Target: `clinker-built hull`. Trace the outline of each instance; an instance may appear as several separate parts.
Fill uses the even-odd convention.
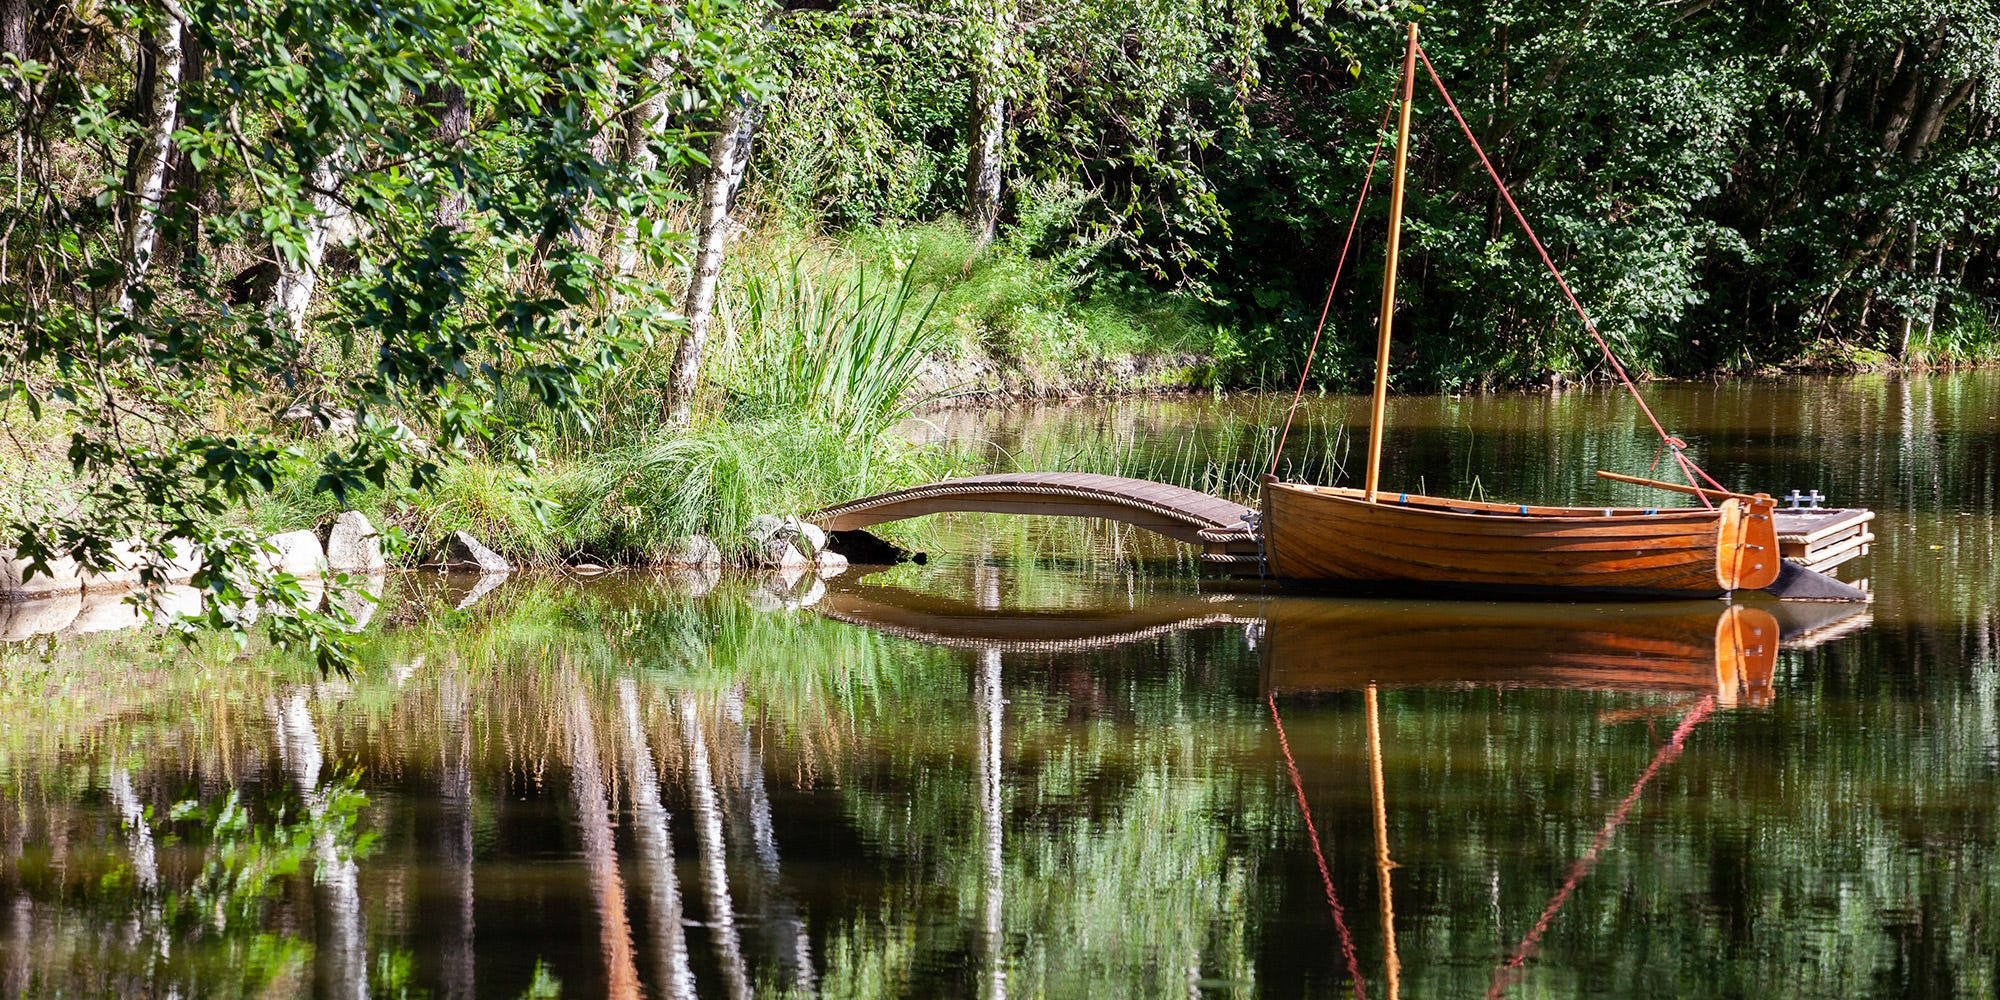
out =
[[[1578,596],[1697,597],[1768,586],[1777,578],[1780,562],[1772,500],[1762,496],[1750,501],[1726,500],[1713,509],[1643,509],[1534,507],[1387,493],[1370,502],[1360,490],[1266,482],[1262,525],[1270,574],[1285,582],[1367,589],[1472,591],[1504,596]]]

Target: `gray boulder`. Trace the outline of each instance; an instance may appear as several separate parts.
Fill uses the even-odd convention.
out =
[[[150,557],[142,541],[135,537],[112,544],[108,566],[101,571],[82,570],[80,574],[84,592],[94,594],[120,592],[136,586],[140,583],[140,569],[146,565]]]
[[[101,632],[136,628],[146,621],[140,605],[120,594],[92,593],[86,592],[77,616],[64,631],[64,635],[79,636]]]
[[[675,568],[718,568],[722,563],[722,556],[719,549],[711,539],[704,535],[692,535],[678,542],[670,548],[663,562],[667,566]]]
[[[831,578],[845,572],[849,567],[849,561],[844,555],[828,550],[821,550],[814,561],[820,578]]]
[[[808,556],[815,557],[827,547],[827,533],[816,524],[793,517],[787,517],[784,522],[784,532],[790,536]]]
[[[783,519],[770,515],[756,515],[745,525],[744,537],[753,549],[759,548],[765,543],[780,536],[786,530]]]
[[[67,556],[48,560],[48,572],[37,572],[31,579],[27,575],[29,561],[23,558],[17,558],[14,549],[0,549],[0,601],[24,601],[80,592],[83,585],[76,562]]]
[[[664,577],[669,587],[675,591],[690,597],[704,596],[713,590],[720,580],[720,570],[718,566],[696,566],[670,569]]]
[[[465,610],[471,608],[486,596],[507,581],[509,574],[502,572],[482,573],[474,580],[470,589],[460,594],[454,606],[455,610]]]
[[[328,532],[325,557],[329,568],[336,571],[370,574],[386,571],[387,563],[382,551],[380,536],[366,516],[357,511],[350,510],[339,515]]]
[[[774,537],[752,552],[756,566],[767,569],[790,572],[801,572],[812,565],[812,559],[801,551],[793,540],[781,537]]]
[[[165,562],[168,583],[187,583],[204,565],[203,554],[192,540],[177,537],[164,540],[154,555]]]
[[[356,578],[349,577],[350,586],[338,588],[329,595],[328,606],[340,608],[353,620],[347,631],[359,631],[366,627],[378,611],[386,583],[386,574],[377,572]]]
[[[486,575],[511,573],[513,567],[505,558],[487,548],[466,532],[454,532],[447,543],[447,565],[453,568],[473,569]]]
[[[318,578],[325,573],[327,566],[326,556],[316,535],[312,531],[300,530],[273,535],[265,540],[267,550],[263,556],[265,567],[272,573],[286,573],[298,579]]]

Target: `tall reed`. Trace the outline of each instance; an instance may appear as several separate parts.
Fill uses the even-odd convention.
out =
[[[866,265],[837,270],[831,260],[813,273],[799,254],[784,263],[744,276],[726,377],[738,408],[762,414],[797,415],[828,422],[850,440],[879,433],[922,401],[916,389],[924,362],[944,344],[940,330],[929,323],[937,295],[920,300],[914,286],[915,262],[887,281],[874,279]]]

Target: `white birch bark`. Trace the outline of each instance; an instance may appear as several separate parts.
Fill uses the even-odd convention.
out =
[[[120,312],[130,311],[130,290],[144,280],[157,245],[158,217],[163,206],[168,163],[172,147],[171,138],[176,126],[183,63],[182,20],[177,4],[167,2],[160,27],[149,38],[153,56],[150,85],[151,94],[141,144],[127,188],[130,210],[122,243],[122,252],[126,273],[117,304]]]
[[[713,311],[718,281],[730,228],[733,201],[747,167],[757,115],[755,107],[738,102],[724,113],[710,151],[710,169],[702,187],[696,254],[682,310],[687,324],[674,356],[670,386],[669,416],[672,423],[684,424],[689,418]]]
[[[345,166],[343,153],[336,152],[318,160],[313,169],[307,198],[314,211],[306,223],[306,240],[298,256],[278,253],[279,274],[274,293],[274,310],[280,313],[295,333],[302,333],[309,312],[325,250],[337,227],[344,229],[351,227],[352,219],[336,195]]]
[[[1004,874],[1002,798],[1003,779],[1001,741],[1004,706],[1001,683],[1001,655],[996,649],[983,652],[981,667],[975,686],[978,717],[977,735],[979,742],[978,773],[981,787],[980,804],[984,861],[982,882],[984,955],[986,967],[981,995],[989,1000],[1004,1000],[1007,991],[1004,922]]]
[[[441,744],[440,792],[445,818],[441,837],[443,862],[456,904],[458,925],[443,947],[441,975],[445,1000],[471,1000],[476,997],[475,924],[473,861],[473,814],[471,760],[472,741],[469,720],[470,694],[457,678],[448,674],[441,683],[444,726]]]
[[[767,934],[773,950],[790,970],[794,996],[814,997],[816,989],[809,934],[796,906],[780,889],[780,861],[763,762],[746,721],[744,692],[740,685],[732,690],[725,700],[725,714],[741,735],[738,750],[738,785],[746,790],[749,834],[760,874],[753,887],[758,897],[759,910],[766,915]]]
[[[642,174],[657,168],[658,158],[651,144],[664,130],[670,117],[665,88],[673,68],[665,58],[656,58],[647,68],[647,98],[624,115],[625,147],[624,160],[633,173]],[[636,270],[639,258],[638,239],[644,212],[634,212],[625,220],[615,250],[618,277],[629,278]]]
[[[978,245],[983,247],[996,236],[1001,203],[1002,161],[1004,145],[1006,50],[1007,39],[1014,29],[1015,13],[1013,0],[982,0],[984,23],[977,25],[977,52],[972,83],[971,118],[966,169],[966,218]]]

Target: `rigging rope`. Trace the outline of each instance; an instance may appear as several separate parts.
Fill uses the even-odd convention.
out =
[[[1728,490],[1685,455],[1686,442],[1668,433],[1646,403],[1618,357],[1584,309],[1512,197],[1509,190],[1452,99],[1422,46],[1418,45],[1416,50],[1437,89],[1495,184],[1517,223],[1528,238],[1569,303],[1601,350],[1622,383],[1672,454],[1682,473],[1697,490],[1696,495],[1707,508],[1713,506],[1696,477],[1707,480],[1716,490]]]
[[[1275,691],[1266,697],[1301,813],[1305,823],[1333,919],[1341,940],[1341,948],[1349,970],[1356,1000],[1366,1000],[1365,989],[1353,940],[1345,922],[1343,909],[1331,878],[1329,865],[1322,850],[1320,838],[1310,811],[1299,770],[1292,753],[1275,701]]]
[[[1311,340],[1294,397],[1289,407],[1273,455],[1269,475],[1275,477],[1286,439],[1310,372],[1313,359],[1330,311],[1331,303],[1343,270],[1358,222],[1386,136],[1386,128],[1390,115],[1396,105],[1392,89],[1391,99],[1384,111],[1382,121],[1378,125],[1378,136],[1342,247],[1319,320]]]
[[[1573,863],[1563,884],[1547,904],[1539,918],[1508,959],[1497,968],[1487,995],[1488,1000],[1497,1000],[1513,983],[1511,975],[1521,970],[1562,907],[1582,880],[1589,875],[1611,838],[1623,824],[1646,786],[1660,770],[1679,756],[1691,731],[1712,712],[1716,703],[1715,695],[1705,697],[1685,714],[1668,743],[1663,745],[1626,796],[1606,819],[1584,854]]]

